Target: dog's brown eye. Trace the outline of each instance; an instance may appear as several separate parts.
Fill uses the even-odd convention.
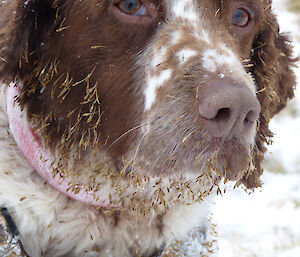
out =
[[[142,16],[146,14],[147,12],[145,5],[139,0],[122,0],[124,1],[120,1],[117,5],[121,12],[122,12],[128,15],[135,16]]]
[[[244,27],[248,25],[251,19],[251,15],[250,14],[246,9],[242,8],[239,8],[235,10],[232,17],[232,24],[240,27]]]

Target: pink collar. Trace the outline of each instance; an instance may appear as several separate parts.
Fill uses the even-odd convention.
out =
[[[53,158],[47,149],[42,146],[39,138],[33,131],[23,112],[21,112],[20,108],[16,102],[16,97],[18,97],[21,90],[15,83],[11,83],[6,92],[7,110],[8,119],[11,133],[13,136],[20,150],[26,159],[39,175],[57,190],[62,193],[71,198],[92,205],[106,208],[113,207],[108,199],[104,199],[100,195],[101,191],[87,191],[82,187],[80,191],[75,193],[71,190],[67,190],[73,183],[67,178],[63,178],[59,175],[53,175],[53,165],[51,165]]]

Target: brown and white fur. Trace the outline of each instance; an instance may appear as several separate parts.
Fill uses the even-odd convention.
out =
[[[268,128],[269,120],[286,105],[286,100],[293,97],[295,77],[291,69],[295,62],[291,56],[292,50],[287,37],[281,34],[269,0],[149,0],[137,1],[142,9],[138,15],[124,12],[122,0],[83,0],[79,1],[50,0],[38,1],[6,0],[0,4],[0,80],[11,87],[1,86],[0,136],[0,205],[8,209],[19,230],[22,243],[29,256],[104,256],[123,257],[140,256],[147,257],[156,256],[176,242],[184,242],[190,234],[206,237],[208,210],[216,193],[220,192],[218,185],[221,180],[233,180],[249,188],[260,187],[261,163],[265,150],[265,142],[269,143],[272,135]],[[39,164],[48,162],[53,176],[45,180],[38,175],[31,159],[25,153],[11,128],[13,121],[9,122],[7,92],[15,86],[20,92],[15,102],[22,120],[31,127],[47,154],[33,157],[41,159]],[[60,188],[67,181],[65,191]],[[86,200],[87,193],[94,198]]]

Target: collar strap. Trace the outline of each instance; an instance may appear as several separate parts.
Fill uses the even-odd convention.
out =
[[[67,190],[73,184],[69,178],[63,178],[59,175],[54,175],[53,172],[54,165],[53,164],[53,158],[49,151],[44,147],[43,147],[39,138],[33,131],[28,121],[24,112],[22,112],[19,106],[16,102],[17,97],[20,95],[21,90],[17,84],[11,83],[6,92],[6,100],[8,120],[11,133],[24,157],[40,176],[58,191],[75,200],[96,206],[105,208],[116,207],[111,205],[109,199],[103,199],[100,194],[101,191],[87,191],[82,187],[80,191],[73,192],[72,190]]]

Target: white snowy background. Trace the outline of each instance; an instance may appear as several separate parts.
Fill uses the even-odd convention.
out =
[[[287,108],[271,122],[271,130],[275,133],[274,144],[269,148],[269,152],[266,157],[265,166],[265,171],[262,179],[264,184],[262,188],[249,195],[243,189],[236,189],[218,198],[213,211],[214,214],[213,219],[217,225],[217,229],[219,236],[219,253],[218,257],[300,257],[300,69],[296,69],[299,87],[296,93],[296,98],[290,102]],[[298,16],[288,11],[287,0],[273,0],[274,4],[274,10],[278,17],[282,32],[290,32],[294,39],[295,56],[300,54],[300,13]]]

